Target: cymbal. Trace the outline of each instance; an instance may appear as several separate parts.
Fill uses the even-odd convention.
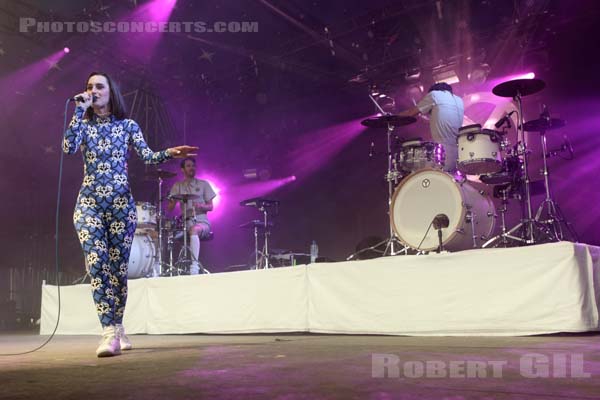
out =
[[[163,179],[169,179],[174,177],[178,174],[172,172],[160,169],[156,169],[156,170],[147,171],[144,176],[144,179],[149,180],[162,178]]]
[[[539,132],[557,129],[564,127],[566,123],[564,120],[556,118],[539,118],[541,119],[531,120],[523,124],[524,130],[530,132]]]
[[[278,205],[281,203],[277,200],[262,198],[249,198],[251,199],[247,199],[240,202],[240,206],[253,207],[259,208],[264,207],[269,207],[273,206]]]
[[[416,122],[418,120],[414,117],[403,117],[395,115],[387,115],[383,116],[368,118],[360,122],[362,125],[373,128],[386,128],[390,125],[397,127],[408,125]]]
[[[252,220],[248,222],[241,225],[240,224],[240,228],[259,228],[264,229],[265,225],[264,221],[258,220]],[[272,227],[273,223],[268,221],[267,226],[268,227]]]
[[[521,96],[527,96],[541,91],[546,85],[544,81],[540,79],[515,79],[498,84],[491,90],[494,94],[500,97],[506,97],[510,98],[514,97],[518,94]]]
[[[168,199],[183,201],[195,200],[200,199],[200,196],[199,195],[191,194],[178,194],[174,195],[170,195]]]

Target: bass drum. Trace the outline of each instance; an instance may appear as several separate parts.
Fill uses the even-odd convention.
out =
[[[450,175],[442,171],[431,169],[424,169],[415,172],[404,179],[396,189],[392,199],[392,226],[397,236],[405,245],[417,250],[430,251],[437,249],[439,243],[438,234],[431,224],[435,216],[439,214],[447,214],[449,221],[449,227],[442,229],[442,242],[445,250],[456,251],[480,247],[491,235],[494,229],[495,221],[495,207],[490,197],[482,194],[467,182],[459,183]]]
[[[151,276],[153,271],[152,268],[155,262],[156,250],[153,240],[148,234],[135,234],[132,244],[128,266],[128,278],[133,279]]]

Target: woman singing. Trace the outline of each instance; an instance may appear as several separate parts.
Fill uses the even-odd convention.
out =
[[[184,158],[192,155],[198,147],[180,146],[154,152],[148,147],[138,124],[127,117],[122,96],[115,82],[105,73],[93,72],[88,77],[86,91],[80,94],[71,123],[64,136],[63,151],[71,155],[81,148],[84,162],[84,179],[76,203],[73,220],[85,257],[86,267],[90,274],[94,302],[103,330],[103,336],[96,353],[98,357],[113,356],[133,347],[125,334],[122,324],[127,297],[127,268],[137,220],[135,203],[130,191],[127,165],[130,149],[134,148],[140,158],[146,163],[158,164],[173,158]]]

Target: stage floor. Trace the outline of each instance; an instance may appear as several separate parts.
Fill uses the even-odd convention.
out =
[[[33,354],[0,358],[0,399],[104,399],[114,397],[132,399],[345,399],[509,399],[520,400],[543,399],[597,399],[600,392],[600,336],[596,334],[570,334],[524,337],[421,337],[291,334],[278,335],[132,335],[135,348],[120,357],[97,359],[94,353],[99,338],[94,336],[56,336],[48,346]],[[32,334],[4,335],[0,336],[0,353],[24,351],[39,345],[46,337]],[[474,361],[503,363],[500,376],[494,377],[492,368],[487,368],[487,377],[469,378],[459,366]],[[428,364],[446,365],[448,371],[454,371],[454,377],[426,373],[406,376],[405,368]],[[399,374],[388,368],[385,377],[377,377],[383,356],[398,357]],[[531,371],[526,362],[535,356],[542,377],[534,378],[524,377]],[[548,374],[544,375],[543,356],[549,361]],[[566,358],[573,367],[561,368]]]

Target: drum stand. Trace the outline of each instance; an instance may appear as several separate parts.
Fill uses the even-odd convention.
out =
[[[263,213],[264,233],[264,242],[262,250],[259,253],[258,246],[258,231],[259,225],[257,224],[254,225],[255,253],[255,269],[266,269],[273,268],[273,266],[270,262],[269,247],[268,243],[269,239],[270,233],[268,222],[268,212],[267,207],[263,205],[257,209]]]
[[[388,182],[388,208],[389,230],[389,237],[386,239],[370,247],[362,249],[361,250],[350,255],[346,260],[352,260],[362,253],[368,251],[381,252],[381,256],[392,256],[400,254],[408,255],[409,247],[405,246],[396,236],[394,232],[392,218],[392,199],[395,185],[398,183],[398,179],[400,175],[395,165],[392,152],[391,143],[392,133],[395,127],[390,124],[387,129],[387,172],[384,179]],[[385,249],[382,251],[378,249],[385,244]]]
[[[569,239],[575,241],[579,241],[576,233],[564,216],[558,205],[552,198],[550,190],[549,177],[549,172],[547,164],[547,150],[546,131],[542,130],[540,133],[543,155],[543,169],[545,192],[546,197],[537,209],[535,220],[537,223],[542,224],[547,228],[548,237],[549,241],[562,241],[566,236],[562,226],[564,226],[569,235]],[[541,220],[545,210],[545,219]]]
[[[530,179],[528,169],[528,152],[526,136],[524,128],[522,101],[521,94],[518,90],[513,99],[517,103],[518,113],[518,129],[517,134],[520,130],[521,136],[521,140],[517,154],[521,154],[523,158],[523,170],[525,194],[525,216],[518,224],[505,233],[499,235],[504,238],[509,238],[524,245],[530,245],[540,242],[540,235],[547,235],[549,232],[545,226],[533,218],[531,199]],[[512,235],[516,232],[521,232],[520,237]],[[485,243],[491,242],[491,240]]]
[[[508,209],[508,203],[509,193],[511,189],[511,184],[498,191],[501,193],[501,203],[502,205],[500,209],[501,225],[501,233],[498,235],[491,238],[487,241],[481,246],[482,248],[493,247],[504,247],[502,248],[512,247],[511,242],[522,242],[523,238],[512,236],[512,230],[508,232],[506,225],[506,213]]]
[[[158,239],[157,254],[156,259],[155,268],[153,268],[153,277],[157,277],[162,275],[162,268],[163,264],[162,257],[162,246],[163,242],[162,231],[163,233],[162,224],[163,220],[162,205],[162,187],[163,179],[159,175],[158,180],[158,191],[159,195],[158,202],[158,212],[157,216],[158,220]]]

